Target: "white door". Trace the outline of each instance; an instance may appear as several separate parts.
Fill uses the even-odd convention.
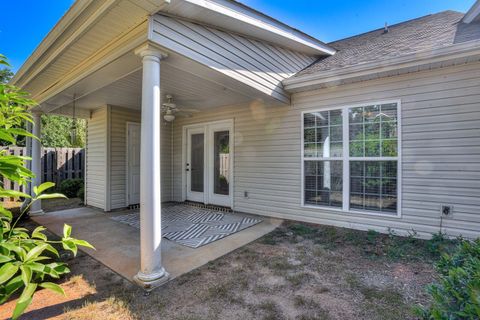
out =
[[[232,128],[232,121],[198,125],[187,128],[187,144],[186,157],[187,161],[185,167],[187,179],[187,200],[229,207],[232,206],[233,175]]]
[[[140,203],[140,138],[141,128],[139,123],[127,123],[127,205],[134,205]]]

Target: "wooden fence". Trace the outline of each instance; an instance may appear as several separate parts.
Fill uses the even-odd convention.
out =
[[[221,153],[219,154],[220,158],[219,162],[219,167],[220,175],[226,178],[227,182],[229,182],[230,178],[230,154],[228,153]]]
[[[63,180],[77,178],[84,178],[85,153],[84,149],[78,148],[42,148],[42,159],[41,163],[42,173],[42,182],[54,182],[58,187]],[[25,186],[21,186],[6,179],[0,177],[0,181],[2,180],[4,188],[25,192]],[[25,147],[9,147],[8,150],[11,155],[23,156],[27,154]]]

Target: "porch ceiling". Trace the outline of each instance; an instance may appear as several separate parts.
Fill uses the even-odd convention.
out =
[[[76,98],[76,117],[89,118],[90,111],[106,104],[140,110],[141,106],[142,71],[141,59],[132,52],[130,52],[97,71],[43,103],[39,108],[46,113],[60,114],[69,116],[73,115],[72,104],[74,94]],[[199,110],[220,106],[241,104],[257,99],[263,100],[267,104],[274,104],[279,103],[275,99],[211,69],[170,51],[168,57],[161,63],[161,85],[162,99],[167,94],[172,94],[179,108],[195,108]]]

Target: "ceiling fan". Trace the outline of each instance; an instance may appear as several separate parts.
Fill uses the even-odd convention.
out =
[[[162,105],[162,111],[164,114],[164,120],[168,122],[172,122],[176,119],[176,115],[188,117],[190,117],[192,113],[196,113],[200,111],[199,110],[190,108],[181,108],[181,109],[177,107],[176,103],[174,103],[173,96],[169,94],[168,93],[165,97],[166,101]]]

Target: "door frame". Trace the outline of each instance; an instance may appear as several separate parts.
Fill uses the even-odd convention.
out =
[[[230,162],[230,182],[229,186],[230,200],[230,208],[234,210],[234,175],[235,140],[235,132],[234,119],[229,119],[225,120],[221,120],[184,125],[182,129],[182,201],[187,201],[187,196],[188,186],[186,170],[188,141],[188,130],[196,128],[205,128],[205,139],[210,139],[208,127],[213,126],[224,126],[230,128],[230,155],[231,153]],[[209,197],[211,182],[211,178],[209,172],[205,172],[205,180],[207,188],[204,188],[204,203],[209,204]],[[205,141],[205,165],[210,165],[210,149],[211,142]]]
[[[126,146],[126,154],[125,163],[126,171],[125,169],[126,174],[125,181],[125,196],[126,194],[125,201],[126,207],[127,207],[131,205],[130,200],[130,179],[129,158],[130,151],[129,142],[129,130],[128,130],[130,125],[137,125],[141,128],[141,123],[139,122],[127,121],[126,124],[126,132],[125,130],[126,136],[125,142]],[[141,137],[140,135],[140,139],[141,141]]]

